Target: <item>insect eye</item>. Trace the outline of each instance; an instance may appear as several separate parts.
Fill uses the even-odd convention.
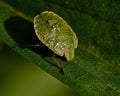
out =
[[[56,28],[55,25],[52,25],[52,28],[55,29]]]
[[[54,23],[52,26],[51,24],[51,28],[54,29],[55,27]],[[46,20],[47,23],[50,24],[50,20]]]
[[[46,20],[47,23],[50,23],[49,20]]]

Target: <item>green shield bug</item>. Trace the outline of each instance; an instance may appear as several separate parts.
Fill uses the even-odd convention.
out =
[[[35,32],[39,40],[46,46],[54,52],[52,53],[54,53],[60,56],[64,56],[65,58],[68,62],[72,60],[74,57],[75,48],[77,48],[78,44],[78,40],[76,35],[75,33],[65,20],[63,18],[51,11],[45,11],[40,14],[34,17],[34,26]],[[62,69],[60,65],[58,64],[57,64],[60,69]]]

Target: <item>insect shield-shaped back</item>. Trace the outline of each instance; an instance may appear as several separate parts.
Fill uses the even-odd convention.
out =
[[[75,47],[76,49],[78,44],[78,40],[76,36],[76,35],[72,29],[63,18],[62,18],[58,15],[53,12],[49,11],[45,11],[35,17],[34,20],[34,26],[35,32],[40,41],[50,49],[56,54],[60,56],[64,56],[67,60],[67,61],[71,61],[74,57],[74,53]]]

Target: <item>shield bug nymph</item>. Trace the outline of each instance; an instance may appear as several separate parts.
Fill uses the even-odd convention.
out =
[[[42,44],[37,43],[39,44],[30,45],[32,44],[22,45],[18,45],[18,47],[38,47],[42,45],[43,44],[49,48],[53,53],[58,55],[59,56],[63,56],[68,62],[72,60],[73,60],[75,51],[75,47],[76,49],[78,45],[78,40],[76,35],[75,33],[66,21],[61,17],[55,13],[51,11],[45,11],[40,14],[34,17],[34,26],[35,32],[38,38],[42,43]],[[60,64],[59,63],[55,57],[54,56],[54,60],[56,63],[61,72],[64,73],[62,65]]]
[[[72,60],[74,57],[74,51],[76,47],[77,49],[78,44],[78,40],[76,35],[75,33],[65,20],[63,18],[51,11],[45,11],[40,14],[36,16],[35,15],[34,22],[34,26],[35,32],[39,40],[46,46],[54,52],[52,53],[54,53],[60,56],[64,56],[68,62]],[[63,69],[58,63],[57,64],[60,69]]]

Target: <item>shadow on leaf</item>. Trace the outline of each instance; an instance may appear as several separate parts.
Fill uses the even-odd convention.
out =
[[[11,18],[5,21],[4,24],[4,25],[6,29],[9,34],[14,40],[15,41],[20,45],[31,44],[31,45],[41,43],[39,39],[37,37],[34,31],[34,27],[33,23],[30,23],[30,22],[19,17],[11,17]],[[57,65],[52,63],[51,60],[46,59],[45,57],[52,57],[53,52],[48,48],[45,46],[43,45],[39,47],[28,48],[31,50],[35,52],[40,55],[43,59],[56,67],[57,67]],[[58,56],[57,57],[62,59],[64,59]]]

